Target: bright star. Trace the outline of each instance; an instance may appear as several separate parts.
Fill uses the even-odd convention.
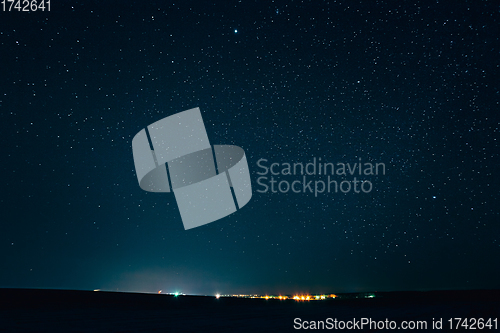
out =
[[[237,33],[239,31],[236,29],[235,28],[234,33]]]

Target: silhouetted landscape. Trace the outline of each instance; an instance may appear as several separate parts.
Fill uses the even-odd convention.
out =
[[[0,330],[13,331],[39,331],[62,332],[72,331],[115,332],[159,331],[163,332],[176,331],[186,332],[195,331],[283,331],[294,330],[294,319],[298,318],[309,323],[313,321],[322,321],[326,323],[327,318],[348,321],[355,319],[368,318],[374,321],[394,321],[399,324],[403,321],[426,321],[430,331],[433,320],[443,319],[443,327],[440,331],[450,331],[447,321],[451,318],[500,318],[500,290],[410,292],[384,292],[376,293],[374,298],[364,298],[362,294],[339,294],[337,298],[322,301],[300,302],[291,299],[285,300],[246,299],[242,298],[205,296],[181,296],[133,293],[57,290],[15,289],[0,289]],[[493,326],[489,331],[496,331]]]

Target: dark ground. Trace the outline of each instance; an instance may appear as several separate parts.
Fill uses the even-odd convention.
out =
[[[393,320],[399,325],[404,320],[426,320],[430,328],[421,331],[430,331],[433,319],[443,318],[443,329],[434,331],[450,331],[446,320],[457,317],[466,318],[497,318],[497,325],[500,318],[500,290],[411,292],[377,293],[374,299],[354,298],[357,294],[346,294],[332,300],[304,302],[255,299],[219,298],[208,296],[175,296],[165,295],[82,291],[13,289],[0,289],[0,331],[15,332],[23,331],[44,332],[141,332],[192,332],[229,331],[233,332],[250,331],[294,331],[294,318],[300,318],[304,321],[333,319],[348,320],[367,318],[374,320]],[[462,328],[451,331],[479,331]],[[496,332],[500,330],[496,327],[485,331]]]

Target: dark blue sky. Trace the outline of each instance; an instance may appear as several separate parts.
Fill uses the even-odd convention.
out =
[[[51,3],[51,12],[0,12],[0,118],[1,154],[0,287],[95,289],[130,291],[178,291],[191,294],[329,292],[500,288],[500,235],[499,200],[500,12],[495,1],[249,1],[129,2],[68,1]],[[211,144],[234,144],[245,149],[252,180],[253,198],[244,208],[221,220],[190,230],[184,230],[174,195],[143,192],[138,185],[132,155],[132,137],[144,127],[164,117],[199,106]],[[385,163],[386,174],[366,177],[374,185],[370,193],[259,193],[257,160],[265,159],[272,163],[309,163],[315,158],[334,163]],[[292,182],[303,176],[280,176],[276,180]],[[324,180],[324,176],[314,175],[309,180]]]

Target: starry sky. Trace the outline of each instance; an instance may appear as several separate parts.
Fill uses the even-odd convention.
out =
[[[337,292],[500,288],[500,214],[499,205],[500,7],[496,1],[175,1],[52,1],[50,12],[0,11],[0,175],[0,287],[84,289],[156,292],[180,292],[191,294]],[[132,137],[149,124],[195,106],[200,108],[211,144],[232,144],[244,148],[252,178],[253,198],[244,208],[218,221],[185,231],[173,193],[147,193],[138,186],[132,153]],[[310,163],[314,158],[333,163],[385,163],[386,173],[361,177],[374,185],[370,193],[265,192],[258,183],[260,158],[272,163]],[[302,180],[302,175],[274,175],[278,181]],[[323,175],[311,175],[308,180],[325,180]]]

